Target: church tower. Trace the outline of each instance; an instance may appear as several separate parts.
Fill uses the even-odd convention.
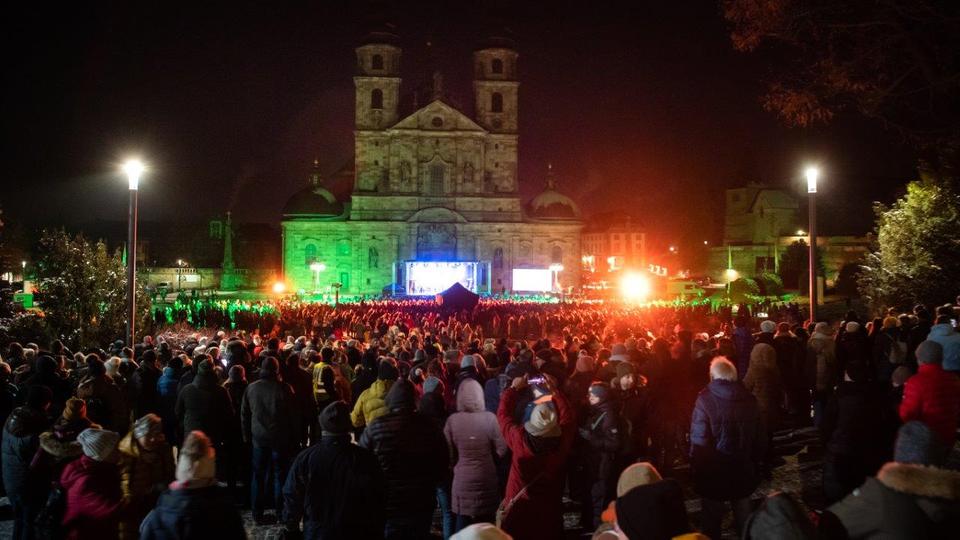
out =
[[[356,49],[357,73],[354,77],[355,91],[355,160],[356,174],[355,191],[377,191],[387,184],[389,145],[384,130],[397,123],[400,85],[400,64],[401,50],[398,37],[388,29],[368,33]]]
[[[518,102],[517,55],[515,41],[502,37],[493,37],[485,41],[473,54],[474,72],[475,114],[477,123],[489,132],[485,149],[485,183],[496,192],[517,192],[517,162]]]

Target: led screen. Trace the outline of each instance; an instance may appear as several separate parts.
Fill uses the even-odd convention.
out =
[[[552,272],[548,269],[513,269],[513,290],[521,292],[547,292],[552,290]]]
[[[406,295],[434,295],[442,292],[457,282],[472,291],[477,292],[477,262],[406,262]]]

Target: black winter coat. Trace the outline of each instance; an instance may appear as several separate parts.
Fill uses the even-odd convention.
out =
[[[30,464],[36,453],[39,446],[39,437],[49,424],[43,412],[25,406],[14,409],[2,430],[2,459],[2,470],[3,482],[6,493],[32,499],[34,504],[50,485],[36,481],[43,476],[31,470]]]
[[[160,396],[157,388],[157,384],[162,372],[154,366],[140,365],[131,377],[128,386],[130,398],[129,400],[133,407],[134,418],[138,419],[149,413],[160,414]]]
[[[619,411],[612,401],[608,400],[589,407],[589,412],[580,428],[580,434],[586,443],[586,465],[595,479],[609,479],[613,474],[616,462],[616,456],[621,447],[621,436],[619,432]]]
[[[245,391],[241,407],[241,416],[244,441],[251,443],[255,446],[281,450],[291,450],[296,448],[299,435],[300,418],[295,395],[290,386],[274,377],[257,380],[250,384]]]
[[[229,394],[226,389],[220,386],[216,374],[211,372],[197,374],[192,383],[185,386],[178,396],[175,412],[184,437],[195,429],[206,433],[216,445],[225,441],[234,425],[234,410]]]
[[[144,520],[141,526],[141,540],[184,540],[204,538],[214,538],[222,540],[246,539],[246,534],[240,514],[234,506],[233,500],[225,489],[215,486],[210,487],[187,489],[169,489],[160,496],[156,506]]]
[[[756,398],[738,381],[713,380],[699,394],[695,404],[690,432],[692,464],[696,489],[701,496],[716,500],[728,500],[746,497],[755,490],[759,482],[756,464],[761,455],[764,443],[759,436],[760,419]]]
[[[885,416],[885,396],[881,389],[872,383],[844,381],[838,385],[837,390],[828,403],[821,428],[829,451],[835,454],[851,456],[861,456],[873,462],[873,471],[882,464],[881,453],[877,443],[884,434]]]
[[[384,482],[380,465],[373,453],[367,449],[352,444],[348,435],[324,435],[318,443],[302,451],[293,462],[283,490],[284,498],[284,520],[289,530],[298,529],[301,518],[304,523],[304,538],[328,540],[369,539],[382,537],[384,529]]]

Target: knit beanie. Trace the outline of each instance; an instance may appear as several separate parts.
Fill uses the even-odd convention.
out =
[[[457,533],[451,536],[449,540],[512,540],[512,537],[501,529],[494,525],[489,523],[476,523],[462,529]]]
[[[621,343],[619,343],[612,346],[610,359],[614,361],[620,360],[624,360],[628,358],[626,346]]]
[[[766,320],[760,323],[760,329],[762,333],[774,333],[777,328],[776,322],[770,320]]]
[[[162,423],[161,419],[157,414],[150,413],[138,419],[134,424],[133,429],[134,438],[139,439],[150,434],[158,434],[162,433]]]
[[[919,364],[942,364],[943,348],[940,343],[930,340],[925,340],[918,345],[915,352],[915,355]]]
[[[662,477],[656,468],[649,462],[633,463],[620,474],[616,488],[617,497],[621,497],[632,489],[638,486],[650,484],[654,482],[662,480]]]
[[[175,479],[185,487],[199,487],[209,485],[215,482],[215,452],[209,439],[202,431],[192,431],[186,438],[180,450]]]
[[[442,388],[443,384],[441,380],[434,376],[430,376],[423,382],[422,389],[424,394],[426,394],[437,391],[438,389]]]
[[[474,366],[475,368],[476,362],[475,358],[471,353],[463,357],[461,361],[461,368],[464,368]]]
[[[846,323],[845,328],[845,332],[850,333],[854,333],[858,331],[860,327],[860,324],[856,321],[851,321]]]
[[[919,421],[910,421],[901,426],[897,434],[894,450],[894,461],[901,463],[935,466],[942,464],[947,454],[947,450],[939,441],[936,435],[927,424]]]
[[[594,382],[589,388],[589,393],[602,401],[608,400],[610,392],[610,388],[608,384],[601,382]]]
[[[378,368],[378,379],[383,380],[396,380],[399,376],[399,370],[394,364],[392,360],[384,359],[380,364]]]
[[[324,408],[320,415],[319,421],[323,434],[339,435],[349,433],[352,428],[349,405],[342,401],[335,401]]]
[[[617,378],[621,378],[627,375],[635,374],[635,368],[633,364],[629,362],[619,362],[616,367],[616,374]]]
[[[556,412],[552,403],[544,402],[535,406],[528,421],[524,423],[524,428],[530,435],[538,437],[557,437],[561,435],[561,431]]]
[[[114,461],[114,456],[121,437],[116,433],[111,431],[91,427],[85,430],[78,435],[77,440],[81,445],[84,455],[96,461]]]
[[[84,400],[75,397],[67,400],[62,415],[63,419],[69,421],[79,420],[86,417],[86,405]]]

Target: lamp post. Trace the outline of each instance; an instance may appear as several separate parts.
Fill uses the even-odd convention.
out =
[[[312,262],[310,265],[311,272],[312,270],[314,274],[314,285],[313,290],[315,294],[319,291],[319,274],[326,270],[325,264],[318,262]]]
[[[178,273],[178,294],[182,289],[182,280],[183,270],[188,264],[187,262],[181,259],[177,259]]]
[[[136,286],[136,247],[137,225],[137,198],[139,179],[145,168],[142,162],[134,158],[124,163],[122,169],[128,178],[129,196],[127,267],[127,316],[126,339],[128,346],[133,347],[135,334]]]
[[[561,301],[563,301],[563,293],[559,283],[559,273],[564,270],[564,266],[560,263],[552,263],[549,267],[553,274],[553,285],[554,289],[560,292],[561,297]]]
[[[339,282],[336,282],[331,284],[334,290],[335,296],[335,301],[334,308],[338,307],[339,303],[339,294],[340,290],[343,285],[343,284]]]
[[[816,198],[818,177],[820,172],[816,166],[811,166],[806,169],[805,174],[807,182],[808,201],[809,213],[808,217],[809,241],[809,266],[808,270],[809,274],[810,322],[816,322],[817,291],[816,260]]]

